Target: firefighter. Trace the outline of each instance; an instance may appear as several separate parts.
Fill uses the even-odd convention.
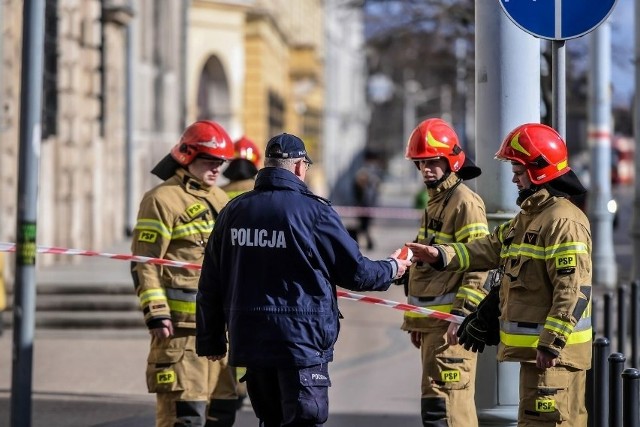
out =
[[[227,360],[211,361],[197,356],[195,349],[195,301],[199,276],[198,270],[141,263],[133,263],[132,270],[135,288],[151,339],[146,375],[149,392],[157,394],[156,427],[167,427],[187,425],[212,427],[234,425],[237,398],[234,372],[227,364]],[[226,132],[219,124],[209,121],[197,121],[188,127],[170,153],[153,168],[152,173],[165,181],[146,193],[141,201],[132,242],[133,255],[174,260],[198,264],[202,263],[206,244],[218,214],[229,200],[225,192],[216,186],[221,166],[233,156],[233,144]]]
[[[431,118],[424,121],[415,128],[409,139],[405,157],[413,161],[422,175],[428,194],[428,200],[416,241],[422,244],[437,244],[457,242],[465,243],[489,234],[484,204],[481,198],[462,182],[480,176],[481,170],[463,153],[454,129],[442,119]],[[456,333],[459,325],[411,312],[405,312],[402,329],[409,332],[412,344],[421,350],[422,370],[421,397],[421,415],[423,426],[478,427],[474,397],[477,355],[459,345]],[[417,263],[410,267],[408,285],[408,303],[465,317],[473,311],[486,294],[484,287],[486,272],[439,272],[427,263]]]
[[[567,199],[586,191],[569,166],[565,142],[555,130],[542,124],[530,123],[517,127],[505,139],[496,155],[497,159],[512,163],[513,182],[518,188],[518,204],[521,210],[513,219],[497,227],[491,235],[465,244],[460,243],[432,246],[409,244],[417,258],[452,271],[496,268],[492,288],[475,313],[467,317],[458,331],[459,341],[474,351],[482,351],[486,345],[498,345],[498,361],[520,361],[520,394],[518,427],[543,427],[547,426],[580,427],[587,425],[585,398],[586,369],[590,368],[592,345],[591,310],[591,239],[589,222],[583,212]]]
[[[247,137],[243,136],[234,143],[234,148],[235,158],[229,162],[229,164],[223,173],[223,176],[229,179],[229,183],[221,187],[231,199],[241,194],[254,188],[255,180],[256,175],[260,166],[261,157],[257,145]]]

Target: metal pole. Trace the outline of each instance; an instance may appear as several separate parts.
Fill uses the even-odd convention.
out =
[[[32,373],[35,319],[36,280],[35,276],[36,246],[37,200],[39,173],[39,160],[41,140],[41,121],[45,0],[24,1],[22,37],[22,53],[20,115],[20,136],[17,202],[16,259],[14,297],[14,316],[11,415],[11,427],[29,427],[31,423],[31,413]]]
[[[609,397],[609,420],[608,427],[622,427],[622,402],[623,398],[622,393],[622,382],[621,375],[623,371],[626,358],[620,353],[612,353],[609,357]]]
[[[640,425],[638,410],[640,395],[639,389],[640,387],[640,371],[635,368],[627,368],[622,372],[623,384],[623,427],[636,427]]]
[[[516,204],[517,190],[512,181],[511,165],[494,159],[494,155],[505,136],[517,126],[524,123],[540,121],[540,41],[521,30],[509,20],[497,1],[475,0],[475,21],[476,35],[475,39],[476,63],[475,69],[476,93],[476,159],[483,172],[477,180],[478,192],[485,202],[489,218],[498,213],[502,215],[513,215],[519,210]],[[484,426],[491,425],[509,426],[517,424],[519,366],[515,363],[497,363],[495,346],[486,349],[478,358],[476,403],[480,425]]]
[[[607,413],[608,407],[606,404],[608,396],[609,374],[607,360],[610,344],[608,338],[597,338],[593,344],[594,352],[594,364],[593,369],[594,383],[597,385],[594,390],[593,427],[607,427],[608,414]]]
[[[590,179],[591,185],[589,192],[588,214],[590,219],[593,241],[593,284],[614,287],[617,281],[617,276],[613,236],[613,214],[607,210],[607,204],[611,198],[611,92],[610,88],[611,76],[611,32],[610,25],[607,20],[589,35],[590,46],[589,101],[589,116],[588,139],[591,155]]]
[[[566,49],[564,40],[551,40],[552,56],[552,127],[566,140]]]
[[[639,302],[640,294],[640,281],[633,281],[631,284],[630,321],[631,325],[631,367],[638,367],[639,358],[640,322]]]
[[[603,331],[602,335],[610,340],[613,340],[612,325],[612,316],[613,314],[612,310],[613,294],[610,292],[608,292],[603,295],[604,301],[604,306],[603,310],[604,324]]]
[[[620,353],[625,353],[626,342],[627,328],[627,316],[625,308],[626,297],[627,293],[626,288],[623,284],[618,287],[617,304],[617,311],[618,315],[617,328],[617,348]]]
[[[133,141],[133,107],[132,109],[133,97],[132,88],[134,76],[133,69],[133,23],[130,19],[126,25],[125,34],[125,106],[124,110],[125,134],[125,192],[126,196],[125,205],[125,232],[127,236],[132,236],[135,222],[134,159],[135,151]],[[129,0],[129,7],[131,7],[131,0]]]
[[[634,159],[634,169],[635,173],[633,213],[632,217],[631,232],[633,239],[632,274],[631,276],[632,280],[640,280],[640,178],[640,154],[636,151]],[[634,59],[635,63],[635,88],[640,88],[640,0],[635,1],[634,15],[635,51]],[[636,141],[640,138],[640,97],[637,90],[634,97],[633,120],[634,137]]]

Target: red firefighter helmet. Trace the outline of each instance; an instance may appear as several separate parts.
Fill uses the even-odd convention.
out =
[[[187,166],[198,156],[204,156],[227,160],[233,159],[234,151],[233,144],[229,136],[222,126],[215,122],[206,120],[199,120],[187,127],[183,133],[178,144],[171,149],[171,156],[182,166]]]
[[[415,128],[410,137],[407,146],[405,158],[416,161],[422,159],[441,157],[445,158],[453,172],[458,172],[465,162],[465,155],[460,146],[458,138],[453,128],[442,119],[432,118],[423,121]]]
[[[258,147],[253,141],[249,139],[244,135],[234,143],[235,154],[236,158],[245,159],[251,161],[258,168],[260,163],[261,158],[260,151]]]
[[[535,184],[542,184],[550,181],[570,171],[568,164],[568,155],[566,145],[561,136],[551,127],[537,123],[527,123],[517,127],[507,135],[495,157],[500,160],[516,162],[525,166],[531,181]]]

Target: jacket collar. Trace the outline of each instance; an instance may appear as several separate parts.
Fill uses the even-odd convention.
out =
[[[539,190],[529,197],[523,201],[520,207],[524,214],[529,214],[538,213],[554,202],[557,198],[551,195],[546,188],[540,188]]]
[[[174,176],[179,182],[181,187],[188,193],[193,195],[202,197],[209,195],[212,191],[212,187],[206,184],[202,181],[197,179],[186,170],[182,168],[178,168]]]
[[[435,188],[428,188],[427,190],[430,198],[436,200],[443,196],[442,195],[447,193],[449,189],[450,189],[456,185],[460,179],[455,173],[450,173],[448,177],[439,185]]]
[[[275,188],[294,190],[305,193],[309,193],[308,186],[292,172],[283,168],[269,167],[265,167],[258,172],[256,179],[255,190],[265,190]]]

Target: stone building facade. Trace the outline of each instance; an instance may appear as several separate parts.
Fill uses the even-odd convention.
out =
[[[197,119],[212,119],[221,122],[234,138],[245,134],[263,146],[271,135],[284,131],[298,134],[310,142],[310,150],[319,152],[323,106],[323,2],[319,0],[189,0],[46,0],[45,68],[43,90],[43,135],[40,154],[37,244],[102,251],[127,238],[143,193],[159,182],[148,172],[176,143],[184,126]],[[0,241],[15,241],[17,172],[19,145],[20,73],[22,42],[22,0],[0,0],[0,201]],[[38,264],[75,262],[75,256],[39,256]]]

